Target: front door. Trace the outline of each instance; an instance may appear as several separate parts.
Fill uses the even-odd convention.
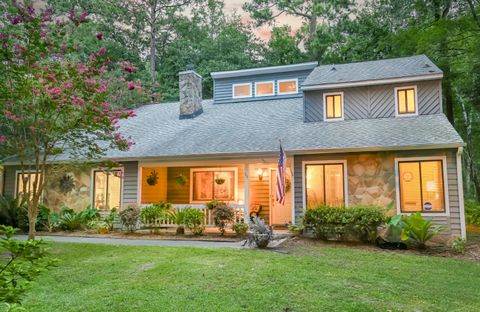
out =
[[[285,225],[290,224],[292,219],[291,198],[291,176],[287,168],[287,189],[285,201],[283,205],[276,201],[276,189],[277,173],[277,169],[271,168],[270,173],[270,224],[275,225]]]

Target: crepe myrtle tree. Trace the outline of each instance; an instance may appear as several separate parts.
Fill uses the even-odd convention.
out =
[[[110,148],[126,150],[133,144],[119,132],[118,120],[135,116],[131,110],[116,110],[108,102],[108,80],[105,74],[116,65],[109,62],[106,48],[101,48],[83,60],[69,58],[69,53],[77,49],[71,37],[80,24],[88,22],[88,13],[71,11],[68,17],[55,17],[51,8],[40,10],[34,8],[32,2],[26,1],[7,1],[0,5],[4,14],[0,19],[0,156],[10,156],[18,161],[22,179],[31,171],[38,173],[32,176],[32,184],[24,183],[21,191],[23,204],[28,207],[29,230],[29,239],[35,239],[35,224],[42,193],[50,170],[48,164],[54,163],[57,156],[63,154],[74,160],[91,160],[101,157]],[[125,81],[125,88],[132,89],[132,82]],[[103,35],[97,33],[96,40],[103,40]],[[131,69],[123,63],[118,67]]]

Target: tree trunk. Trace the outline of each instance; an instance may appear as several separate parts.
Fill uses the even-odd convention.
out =
[[[38,203],[34,203],[32,202],[28,207],[28,212],[29,228],[28,239],[34,240],[36,235],[36,223],[38,212]]]

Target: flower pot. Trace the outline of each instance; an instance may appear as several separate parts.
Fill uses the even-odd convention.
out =
[[[268,245],[271,239],[271,235],[269,234],[253,234],[254,236],[254,240],[258,248],[266,248]]]

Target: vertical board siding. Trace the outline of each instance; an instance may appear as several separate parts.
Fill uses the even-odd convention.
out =
[[[327,93],[340,91],[344,92],[344,119],[348,120],[368,118],[390,118],[395,117],[395,87],[417,85],[417,90],[418,110],[420,115],[437,114],[441,112],[441,80],[434,80],[432,81],[424,81],[413,83],[384,85],[317,91],[304,91],[304,120],[307,122],[323,121],[323,93]]]
[[[436,150],[414,151],[403,151],[391,152],[395,155],[392,159],[393,163],[395,157],[417,157],[440,156],[445,156],[446,158],[448,193],[448,199],[450,216],[435,216],[431,217],[434,223],[443,226],[443,233],[456,236],[461,236],[460,204],[458,186],[456,160],[456,149],[448,150]],[[298,223],[304,210],[303,197],[303,174],[302,161],[325,160],[345,159],[351,157],[361,156],[363,153],[355,153],[347,154],[343,154],[332,154],[328,155],[324,154],[312,155],[295,155],[294,160],[294,172],[295,208],[295,222]],[[353,195],[349,192],[349,197]],[[347,160],[347,169],[349,165]],[[392,162],[391,166],[395,166]]]
[[[133,161],[131,162],[124,162],[122,163],[124,171],[123,188],[123,206],[125,207],[131,204],[136,204],[138,199],[137,195],[138,191],[138,162]]]
[[[302,96],[301,85],[311,71],[312,70],[305,70],[301,71],[297,71],[282,73],[255,75],[242,77],[214,79],[214,104],[221,104],[239,102],[243,102],[255,100],[265,100],[283,98],[300,97]],[[277,84],[277,80],[283,80],[286,79],[298,79],[298,94],[278,95]],[[252,83],[252,97],[236,99],[232,99],[232,85],[239,83]],[[269,96],[255,97],[255,82],[261,82],[264,81],[274,81],[274,96]]]

